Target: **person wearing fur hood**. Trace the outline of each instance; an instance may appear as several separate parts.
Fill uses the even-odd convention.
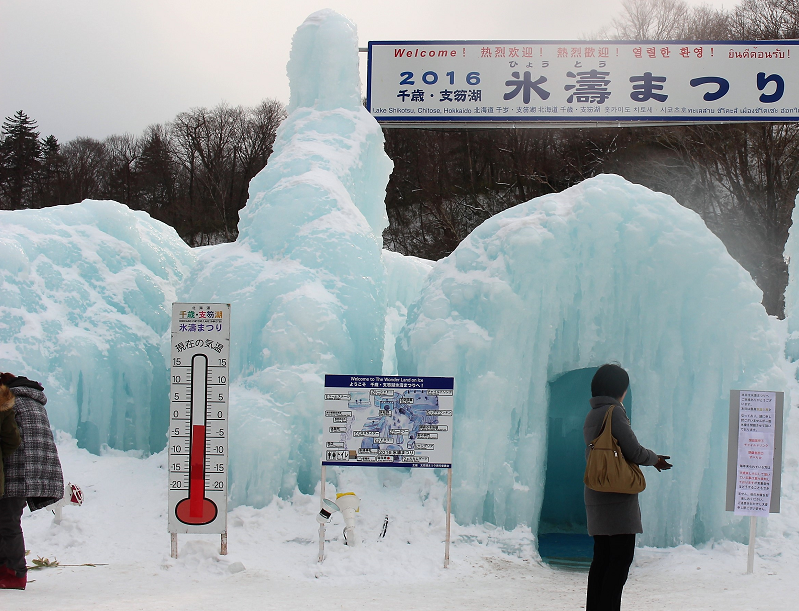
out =
[[[18,427],[16,423],[14,410],[15,396],[5,384],[0,384],[0,498],[4,493],[4,481],[5,483],[3,458],[13,452],[20,445],[21,441]]]
[[[25,589],[27,578],[25,547],[21,523],[22,512],[26,504],[33,511],[49,506],[64,497],[64,486],[61,465],[45,406],[47,399],[39,382],[9,373],[1,373],[0,383],[8,388],[14,397],[14,413],[21,440],[20,445],[4,459],[5,483],[4,495],[0,499],[0,589]]]

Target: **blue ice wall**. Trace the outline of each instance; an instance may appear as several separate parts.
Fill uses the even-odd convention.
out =
[[[518,524],[537,525],[543,497],[547,442],[548,383],[569,371],[617,361],[628,369],[636,403],[631,422],[642,444],[674,458],[675,469],[660,474],[649,468],[647,491],[641,495],[645,543],[663,546],[729,536],[732,518],[724,513],[724,496],[729,390],[735,388],[785,389],[787,383],[780,365],[782,344],[761,304],[761,291],[697,215],[666,196],[608,175],[590,179],[561,193],[542,197],[505,211],[482,224],[448,257],[436,263],[397,340],[398,373],[456,376],[455,467],[454,511],[460,522],[481,522],[488,519],[509,529]]]
[[[324,374],[353,373],[378,374],[382,372],[386,302],[386,272],[381,258],[382,232],[387,225],[384,197],[392,163],[384,153],[382,130],[360,103],[357,32],[351,22],[327,9],[311,15],[295,33],[288,69],[292,91],[288,117],[279,128],[269,164],[250,182],[250,199],[240,214],[238,241],[204,250],[195,267],[178,292],[180,301],[229,301],[232,306],[230,421],[231,503],[263,506],[276,495],[290,496],[296,488],[309,493],[318,481],[321,451],[321,414]]]
[[[785,293],[785,315],[787,323],[788,338],[786,344],[786,356],[792,361],[799,361],[799,207],[796,202],[792,214],[792,222],[784,252],[785,259],[788,263],[789,280]]]
[[[38,210],[0,211],[0,280],[0,371],[9,371],[42,381],[49,399],[48,410],[52,425],[75,436],[81,446],[97,453],[103,443],[119,449],[161,450],[165,447],[168,422],[168,376],[159,340],[168,329],[176,288],[194,263],[194,254],[171,227],[115,202],[87,200],[81,203]]]

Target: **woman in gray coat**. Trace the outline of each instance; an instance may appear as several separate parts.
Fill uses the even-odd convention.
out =
[[[634,556],[635,534],[643,532],[637,494],[600,492],[585,487],[584,494],[586,508],[588,532],[594,539],[594,554],[589,572],[586,611],[616,611],[620,609],[622,591]],[[629,462],[641,465],[654,466],[658,471],[670,469],[672,465],[666,462],[669,456],[662,456],[640,445],[632,429],[622,403],[629,387],[629,376],[623,368],[614,364],[605,364],[598,369],[592,380],[591,386],[592,398],[590,402],[591,409],[586,418],[583,429],[587,458],[590,451],[589,444],[600,435],[605,415],[611,405],[615,406],[611,418],[611,434],[616,438],[624,456]]]

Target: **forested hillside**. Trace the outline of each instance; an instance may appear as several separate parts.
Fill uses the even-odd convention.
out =
[[[385,129],[386,150],[395,163],[386,198],[390,224],[384,235],[386,248],[435,260],[449,254],[470,231],[495,213],[536,196],[564,189],[598,173],[615,172],[632,181],[673,195],[681,204],[698,212],[764,291],[764,304],[769,313],[781,316],[788,269],[782,255],[799,181],[799,128],[793,124],[722,124],[713,126],[546,129]],[[41,137],[34,120],[21,111],[4,121],[0,135],[0,209],[37,208],[95,198],[114,199],[172,225],[191,246],[234,240],[236,236],[237,212],[246,203],[249,180],[266,164],[285,109],[279,102],[268,100],[254,108],[220,106],[213,109],[198,108],[182,113],[167,124],[150,126],[142,135],[114,135],[102,141],[81,137],[61,145],[54,136]],[[730,11],[703,7],[691,9],[681,0],[626,0],[622,13],[604,30],[586,36],[597,39],[654,40],[746,40],[799,38],[799,0],[744,0]]]

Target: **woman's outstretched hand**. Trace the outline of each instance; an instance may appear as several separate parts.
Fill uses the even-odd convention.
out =
[[[670,459],[670,456],[658,455],[658,462],[654,466],[659,472],[663,470],[667,470],[671,469],[673,465],[667,462],[666,459]]]

